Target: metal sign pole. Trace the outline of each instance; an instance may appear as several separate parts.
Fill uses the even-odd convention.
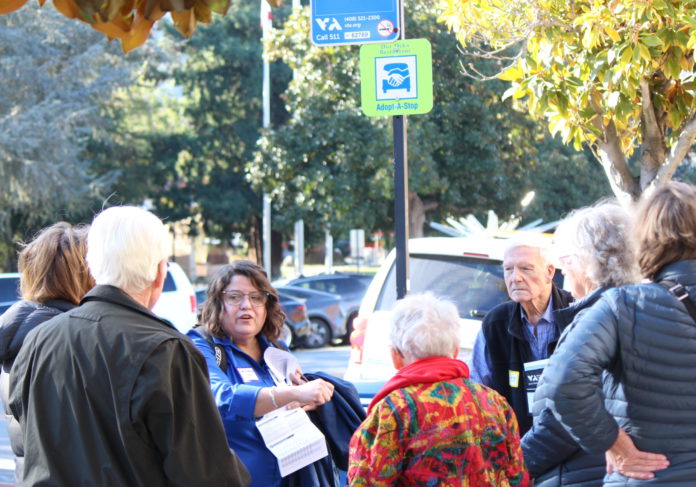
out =
[[[407,154],[407,139],[406,116],[393,116],[394,156],[394,180],[395,202],[395,228],[396,250],[396,291],[397,299],[403,299],[408,293],[409,268],[408,253],[408,177]]]
[[[407,120],[405,115],[393,116],[394,171],[395,212],[396,268],[396,295],[398,300],[403,298],[408,294],[409,270],[408,247],[408,171],[407,148]],[[399,34],[399,40],[405,40],[405,24],[403,17],[403,1],[399,0],[399,8],[401,19],[401,30]]]

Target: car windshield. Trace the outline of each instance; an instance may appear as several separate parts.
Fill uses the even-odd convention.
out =
[[[494,306],[508,299],[503,277],[503,270],[500,261],[473,258],[417,255],[410,255],[410,293],[415,294],[429,291],[439,297],[450,300],[457,306],[461,317],[471,319],[480,319]],[[396,300],[395,266],[392,265],[377,303],[376,310],[391,310]]]

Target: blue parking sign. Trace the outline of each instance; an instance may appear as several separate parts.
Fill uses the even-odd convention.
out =
[[[402,13],[401,0],[311,0],[311,42],[318,46],[344,45],[391,42],[398,39],[401,26]]]

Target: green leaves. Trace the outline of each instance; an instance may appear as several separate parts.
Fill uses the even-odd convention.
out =
[[[270,55],[296,67],[295,77],[283,96],[289,113],[288,124],[264,132],[253,161],[247,166],[247,173],[257,191],[273,192],[275,212],[289,222],[300,217],[316,229],[330,225],[333,232],[355,228],[392,230],[393,153],[390,118],[366,118],[359,110],[358,47],[317,48],[309,44],[307,10],[301,15],[293,15],[284,27],[275,31],[268,46]],[[502,96],[506,84],[499,80],[483,84],[460,75],[460,56],[456,42],[436,20],[436,13],[428,0],[419,0],[409,3],[409,37],[429,39],[433,47],[435,106],[431,114],[409,117],[409,188],[433,209],[427,215],[428,220],[440,220],[447,216],[495,209],[501,216],[515,210],[522,188],[532,186],[546,167],[549,152],[558,150],[558,142],[549,143],[544,153],[537,148],[544,138],[539,126],[529,116],[514,109],[512,101],[502,102],[501,97],[520,98],[534,92],[542,94],[548,108],[550,91],[544,78],[525,77],[525,69],[544,69],[543,63],[530,56],[524,59],[525,68],[515,67],[507,70],[503,78],[520,79]],[[549,198],[543,210],[556,219],[578,200]],[[552,103],[555,110],[567,111],[571,103],[562,90],[554,90]],[[553,160],[561,164],[560,173],[575,171],[576,165],[565,155],[554,154]],[[566,178],[562,177],[547,184],[540,193],[556,191]],[[566,78],[569,84],[582,88],[583,82],[577,74]],[[587,188],[580,193],[597,195]],[[592,189],[606,189],[596,183]],[[499,67],[490,62],[489,70]]]
[[[659,121],[664,146],[668,147],[675,142],[685,121],[696,113],[692,94],[681,83],[694,77],[696,34],[696,2],[684,2],[615,0],[608,2],[581,0],[571,2],[532,0],[502,4],[494,1],[470,2],[462,0],[439,0],[443,13],[441,18],[455,34],[495,59],[494,49],[507,43],[522,42],[523,61],[514,59],[498,78],[512,83],[504,96],[525,101],[530,112],[547,119],[551,133],[560,133],[564,140],[579,146],[584,143],[593,143],[607,135],[597,127],[615,126],[626,160],[642,141],[644,124],[642,82],[648,81],[652,105],[658,112],[649,119]],[[516,17],[515,29],[511,28],[511,19],[518,12],[535,13]]]

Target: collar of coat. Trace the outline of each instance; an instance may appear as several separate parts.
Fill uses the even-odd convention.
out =
[[[97,301],[109,303],[119,306],[128,308],[140,314],[156,320],[176,330],[172,324],[156,315],[151,311],[136,301],[124,291],[116,286],[108,285],[97,285],[84,296],[79,306],[91,301]]]

